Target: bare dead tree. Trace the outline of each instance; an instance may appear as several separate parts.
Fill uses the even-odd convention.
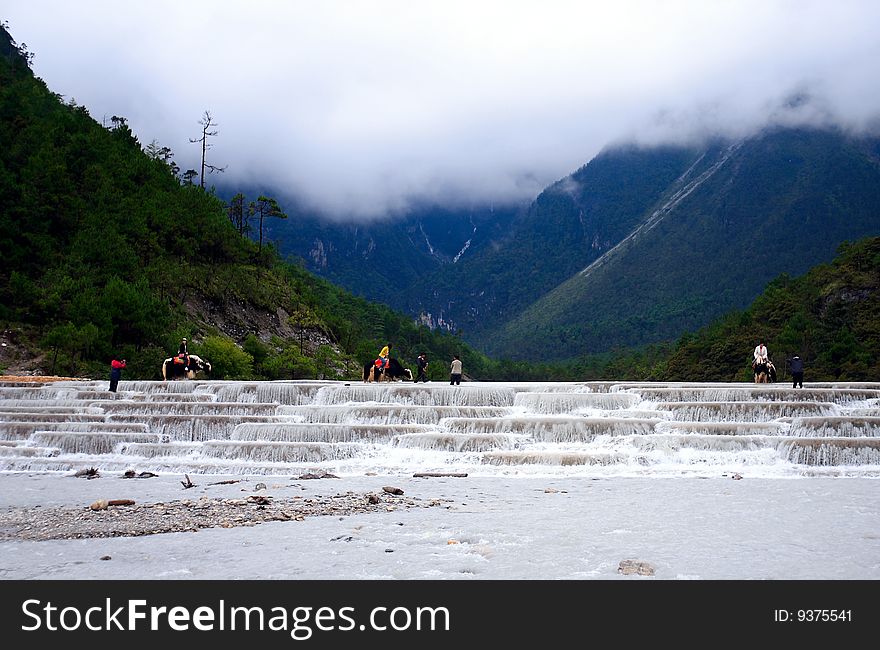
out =
[[[208,142],[208,137],[213,137],[218,135],[218,131],[213,127],[219,126],[214,122],[211,113],[206,110],[202,118],[198,123],[202,126],[202,137],[188,140],[192,143],[201,143],[201,163],[200,186],[205,188],[205,171],[208,170],[208,173],[221,172],[225,171],[226,167],[218,167],[207,163],[206,158],[207,150],[214,146]]]

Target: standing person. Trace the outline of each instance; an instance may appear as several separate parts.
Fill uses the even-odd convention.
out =
[[[452,362],[450,367],[451,377],[450,385],[460,385],[462,373],[462,363],[458,355],[454,355],[454,358]]]
[[[803,388],[803,380],[804,368],[802,359],[798,355],[794,355],[790,361],[790,368],[792,373],[793,389],[798,387]]]
[[[110,392],[117,392],[118,381],[120,381],[122,369],[126,368],[126,360],[122,359],[121,361],[114,358],[111,362],[110,382],[109,389]]]
[[[428,381],[426,374],[426,369],[428,365],[425,353],[421,353],[417,358],[418,373],[414,383],[418,383],[420,381],[427,383]]]
[[[763,342],[759,342],[759,344],[755,348],[753,353],[754,359],[754,364],[762,363],[766,363],[768,359],[768,352],[766,347]]]

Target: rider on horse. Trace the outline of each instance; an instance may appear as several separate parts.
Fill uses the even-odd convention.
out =
[[[768,352],[766,346],[762,343],[764,342],[760,342],[755,348],[753,353],[754,359],[753,365],[756,365],[760,363],[767,363],[768,359]]]
[[[379,357],[374,364],[381,370],[379,371],[383,370],[387,367],[390,356],[391,344],[386,344],[379,353]]]
[[[190,366],[190,357],[188,351],[187,343],[187,339],[183,337],[179,346],[177,357],[176,355],[174,363],[184,364],[186,370],[188,370]]]

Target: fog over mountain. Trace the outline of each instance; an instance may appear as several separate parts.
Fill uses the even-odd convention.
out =
[[[7,3],[0,14],[15,39],[35,54],[33,69],[53,90],[85,106],[98,121],[124,115],[143,145],[155,140],[173,149],[181,169],[198,168],[199,118],[209,109],[218,125],[209,162],[226,167],[222,182],[277,188],[279,199],[298,197],[304,205],[338,219],[372,219],[400,213],[417,203],[500,203],[533,199],[545,186],[576,169],[609,144],[633,140],[645,144],[692,141],[711,134],[746,135],[770,123],[835,125],[857,132],[879,130],[880,88],[875,66],[880,57],[880,3],[872,1],[606,2],[399,1],[343,2],[157,2],[120,5],[98,0],[82,3],[30,0]]]

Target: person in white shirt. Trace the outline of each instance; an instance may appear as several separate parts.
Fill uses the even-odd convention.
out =
[[[765,362],[765,364],[768,360],[768,352],[766,347],[763,342],[759,342],[759,344],[755,347],[754,352],[754,363]]]
[[[451,378],[450,385],[460,385],[462,373],[462,363],[459,356],[455,355],[450,368]]]

